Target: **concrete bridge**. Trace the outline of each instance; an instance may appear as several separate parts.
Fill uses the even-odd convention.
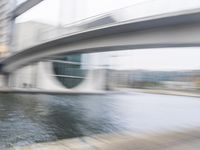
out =
[[[57,55],[70,54],[91,53],[96,52],[100,52],[122,50],[157,48],[192,47],[200,47],[200,8],[195,8],[193,9],[185,9],[177,11],[167,12],[160,14],[154,14],[149,16],[137,17],[130,19],[124,21],[109,23],[108,24],[86,29],[85,30],[77,31],[63,35],[62,37],[47,41],[39,44],[22,50],[7,57],[0,61],[1,67],[1,73],[8,75],[14,71],[32,63],[37,62],[45,58]],[[15,15],[23,13],[26,9],[20,8]],[[25,5],[26,7],[30,7],[30,5]],[[38,0],[36,4],[40,2]],[[31,5],[35,5],[33,2]]]
[[[196,10],[185,11],[171,14],[166,14],[133,20],[121,23],[118,23],[97,28],[80,32],[73,33],[57,39],[49,41],[43,43],[23,50],[8,57],[1,61],[1,73],[9,73],[23,66],[50,56],[65,54],[85,53],[98,52],[120,50],[140,49],[155,48],[183,47],[200,47],[200,9]]]

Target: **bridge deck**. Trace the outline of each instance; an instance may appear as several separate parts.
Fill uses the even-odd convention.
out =
[[[53,40],[46,41],[35,46],[24,49],[17,53],[11,55],[0,61],[0,71],[5,74],[10,73],[26,65],[36,62],[40,61],[49,57],[65,54],[69,54],[103,52],[121,50],[145,49],[150,48],[171,48],[194,47],[200,47],[200,9],[193,9],[195,10],[182,11],[177,13],[173,13],[165,14],[157,16],[157,15],[149,17],[126,21],[121,23],[115,23],[111,25],[103,26],[69,34],[63,35],[63,36]]]

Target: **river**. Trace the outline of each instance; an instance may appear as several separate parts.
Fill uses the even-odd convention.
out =
[[[5,148],[5,147],[26,145],[39,142],[55,141],[56,140],[96,134],[101,133],[124,132],[157,132],[171,130],[178,130],[186,128],[200,127],[200,98],[174,96],[137,93],[124,93],[122,94],[90,95],[74,95],[66,96],[35,94],[36,95],[24,94],[0,94],[0,148]]]

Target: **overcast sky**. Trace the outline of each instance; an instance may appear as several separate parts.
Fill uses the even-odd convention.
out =
[[[140,50],[117,52],[112,53],[108,54],[112,57],[102,57],[106,60],[102,63],[102,59],[96,59],[99,57],[93,57],[92,63],[95,65],[109,63],[113,67],[120,69],[138,69],[161,70],[175,70],[200,69],[200,52],[199,48],[187,48],[183,49],[166,49],[158,50],[160,49],[152,50]],[[96,15],[135,4],[145,2],[150,2],[156,0],[44,0],[43,2],[17,19],[18,22],[30,21],[31,20],[37,21],[54,25],[65,24],[78,20]],[[180,3],[180,5],[185,6],[190,6],[194,7],[197,1],[199,5],[200,0],[193,0],[191,1],[185,1],[188,3]],[[177,5],[169,4],[174,7]],[[177,2],[181,0],[179,0],[173,0]],[[106,55],[102,54],[104,56]]]
[[[164,70],[168,71],[173,70],[182,70],[199,69],[200,71],[200,48],[173,48],[175,49],[169,48],[166,48],[162,49],[156,49],[136,50],[124,51],[118,52],[118,54],[115,53],[111,54],[110,62],[114,66],[110,66],[116,69],[137,69],[158,70]]]
[[[44,0],[44,1],[19,17],[17,19],[18,22],[30,21],[31,20],[37,21],[49,24],[53,24],[55,25],[61,23],[68,23],[82,19],[93,16],[112,11],[118,9],[126,7],[132,5],[140,3],[154,1],[152,0]],[[23,0],[17,0],[20,1],[25,1]]]

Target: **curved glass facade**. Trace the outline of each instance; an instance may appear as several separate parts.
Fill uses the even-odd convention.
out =
[[[81,57],[81,55],[68,55],[55,59],[57,60],[53,60],[53,69],[55,74],[54,76],[67,88],[73,88],[80,84],[85,78],[87,70],[86,72],[86,70],[82,68]]]

